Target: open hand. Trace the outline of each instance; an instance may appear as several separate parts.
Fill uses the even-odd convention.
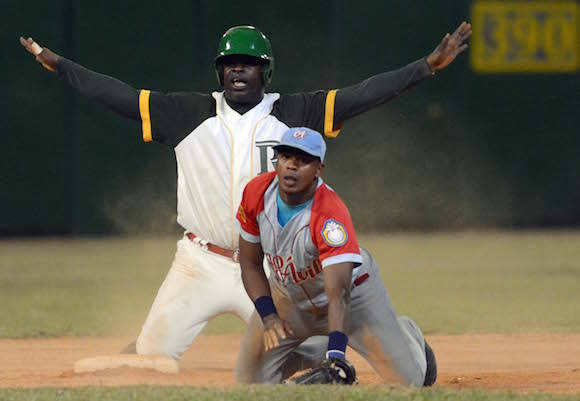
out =
[[[427,56],[427,62],[433,72],[435,72],[444,68],[450,64],[456,57],[459,54],[466,50],[468,46],[465,42],[471,35],[472,31],[471,28],[471,24],[463,21],[453,34],[447,33],[444,37],[441,42],[429,56]]]
[[[265,317],[263,321],[264,329],[264,347],[266,352],[280,345],[280,341],[285,339],[289,336],[293,336],[294,333],[290,327],[287,322],[281,320],[277,314],[272,314]]]
[[[20,42],[23,47],[30,53],[35,56],[36,60],[43,65],[43,67],[52,72],[56,72],[56,66],[59,56],[47,48],[42,47],[31,38],[25,39],[22,37],[20,37]]]

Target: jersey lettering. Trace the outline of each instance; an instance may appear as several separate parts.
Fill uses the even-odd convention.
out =
[[[268,160],[268,153],[270,152],[274,155],[270,159],[271,164],[275,165],[276,159],[276,155],[272,147],[278,144],[280,141],[270,140],[266,141],[256,141],[255,144],[259,151],[260,157],[260,172],[257,174],[262,174],[269,171],[268,170],[269,165]]]
[[[304,269],[297,268],[291,255],[285,259],[283,257],[276,255],[276,256],[266,253],[266,259],[274,272],[277,280],[282,283],[285,284],[289,276],[295,284],[300,284],[308,280],[313,279],[322,272],[322,264],[319,259],[316,259]]]

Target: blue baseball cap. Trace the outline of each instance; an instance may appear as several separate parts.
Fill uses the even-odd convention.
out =
[[[283,134],[280,143],[272,148],[276,150],[286,147],[298,149],[308,154],[319,158],[323,163],[326,150],[326,145],[321,133],[306,127],[294,127],[296,128],[291,128]]]

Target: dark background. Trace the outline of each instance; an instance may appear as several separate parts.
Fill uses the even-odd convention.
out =
[[[341,1],[245,2],[240,1],[92,2],[57,0],[51,2],[6,0],[2,1],[2,94],[0,98],[2,137],[0,168],[0,235],[53,235],[161,233],[180,230],[175,222],[176,161],[171,147],[142,143],[140,124],[120,117],[80,97],[39,66],[18,42],[18,36],[31,36],[41,44],[94,70],[119,78],[132,86],[164,91],[191,90],[206,92],[218,89],[212,64],[219,38],[231,25],[254,24],[271,39],[277,63],[270,91],[295,92],[345,86],[427,55],[446,33],[470,17],[471,1]],[[468,54],[463,54],[449,68],[404,96],[346,123],[338,139],[329,140],[326,180],[346,200],[357,227],[365,230],[542,227],[567,227],[580,225],[580,74],[476,74],[470,66]]]

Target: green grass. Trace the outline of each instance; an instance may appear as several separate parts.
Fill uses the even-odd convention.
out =
[[[389,293],[398,312],[413,316],[427,333],[502,332],[580,332],[580,290],[580,232],[549,231],[545,232],[498,232],[435,234],[360,235],[359,242],[371,249],[381,268]],[[171,263],[177,238],[105,238],[101,239],[0,241],[0,337],[137,335],[160,285]],[[235,317],[222,316],[206,327],[205,333],[241,333],[244,325]]]
[[[224,400],[241,401],[245,400],[258,401],[275,401],[279,400],[302,401],[316,401],[320,400],[339,401],[345,400],[354,401],[378,400],[393,401],[445,401],[452,400],[479,401],[520,400],[524,401],[577,400],[577,396],[556,396],[549,394],[534,393],[528,394],[519,394],[503,392],[489,392],[468,390],[459,392],[439,389],[415,390],[394,390],[387,387],[369,387],[365,386],[343,387],[314,386],[302,387],[278,386],[256,386],[221,389],[213,388],[137,386],[133,387],[110,388],[100,387],[87,387],[71,389],[50,389],[46,388],[32,389],[0,389],[0,399],[15,401],[33,400],[38,401],[49,400],[74,401],[78,400],[86,401],[97,400],[101,401],[158,400],[170,401],[185,400],[207,401]]]
[[[3,307],[0,311],[0,337],[14,337],[104,335],[137,335],[160,285],[164,278],[171,263],[177,238],[149,239],[115,239],[0,241],[0,301]],[[218,324],[218,329],[226,330],[228,325]],[[237,322],[240,332],[243,324]],[[232,331],[235,325],[230,324]]]
[[[361,240],[373,253],[382,269],[383,277],[397,312],[412,315],[427,333],[453,333],[480,332],[503,333],[526,332],[580,332],[580,293],[578,285],[580,281],[580,232],[551,231],[539,232],[514,232],[465,233],[380,236],[369,236]]]

